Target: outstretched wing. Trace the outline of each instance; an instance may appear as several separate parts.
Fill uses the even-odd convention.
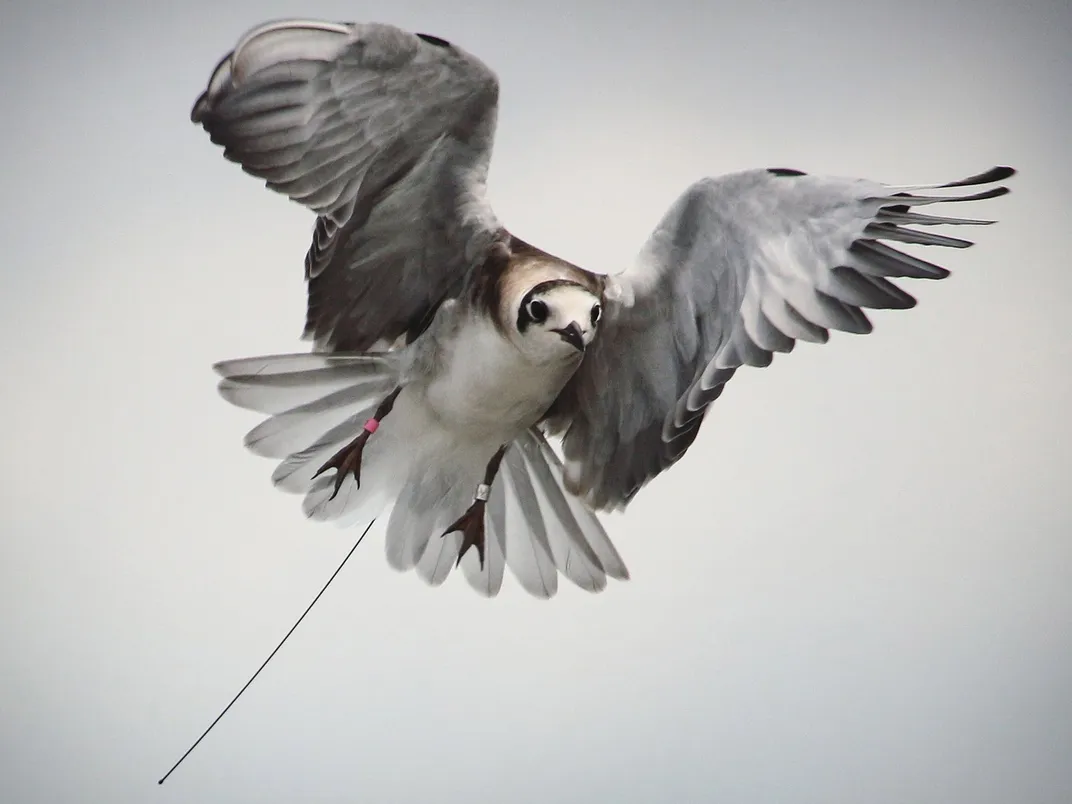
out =
[[[597,508],[621,507],[647,482],[679,459],[695,439],[707,409],[740,366],[768,366],[775,352],[790,352],[798,339],[825,343],[831,329],[864,334],[872,327],[862,308],[910,308],[916,300],[889,280],[893,277],[942,279],[949,271],[890,246],[884,241],[963,248],[971,242],[912,227],[939,224],[985,224],[993,221],[934,217],[913,212],[912,207],[944,201],[982,200],[1006,194],[1006,187],[952,196],[914,195],[914,191],[976,186],[1001,181],[1015,172],[1003,166],[957,182],[915,187],[893,187],[863,180],[822,178],[784,169],[757,170],[698,181],[678,199],[655,230],[633,268],[610,278],[608,307],[600,335],[552,411],[548,428],[562,434],[568,486]]]
[[[305,336],[315,338],[320,347],[359,352],[419,330],[442,300],[487,253],[500,227],[484,196],[497,112],[498,82],[493,72],[475,57],[440,39],[380,24],[345,24],[294,20],[265,24],[248,33],[218,66],[190,114],[224,150],[225,156],[285,195],[319,214],[306,263],[309,294]]]

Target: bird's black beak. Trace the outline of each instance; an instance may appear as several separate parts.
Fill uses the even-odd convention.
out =
[[[585,352],[585,346],[580,328],[576,322],[572,322],[566,328],[552,330],[558,334],[562,339],[581,352]]]

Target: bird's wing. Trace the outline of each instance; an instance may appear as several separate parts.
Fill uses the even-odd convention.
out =
[[[872,327],[862,308],[910,308],[916,300],[889,280],[901,277],[941,280],[949,271],[887,244],[916,244],[964,248],[972,243],[920,228],[940,224],[983,224],[991,221],[936,217],[915,212],[914,207],[938,202],[991,199],[1009,191],[1004,187],[934,196],[917,192],[991,184],[1012,176],[1014,170],[1002,167],[959,181],[927,186],[894,187],[864,180],[824,178],[784,169],[757,170],[698,181],[677,200],[654,231],[633,267],[608,279],[608,304],[600,335],[551,412],[547,425],[562,436],[568,486],[597,508],[623,507],[644,484],[679,459],[695,438],[707,409],[740,366],[768,366],[775,352],[789,352],[798,339],[824,343],[831,329],[863,334]]]
[[[324,348],[359,352],[416,332],[426,324],[438,304],[486,254],[501,229],[484,195],[496,121],[499,82],[493,72],[475,57],[438,38],[379,24],[347,24],[291,20],[263,25],[248,33],[218,65],[190,114],[224,150],[224,155],[273,188],[317,213],[313,242],[306,259],[309,299],[305,334]]]

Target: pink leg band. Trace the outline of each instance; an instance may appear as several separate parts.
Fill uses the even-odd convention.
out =
[[[374,418],[370,418],[364,425],[364,430],[371,434],[376,432],[378,428],[379,424],[378,420]]]

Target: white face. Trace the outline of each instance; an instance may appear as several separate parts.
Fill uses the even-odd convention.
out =
[[[515,326],[518,333],[519,348],[534,359],[551,360],[580,359],[595,336],[603,312],[600,298],[577,284],[554,284],[545,288],[538,287],[523,297],[516,314]]]

